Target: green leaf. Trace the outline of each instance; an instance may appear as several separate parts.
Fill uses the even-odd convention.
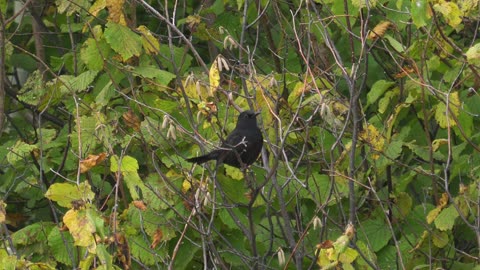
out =
[[[60,206],[68,208],[72,207],[72,202],[80,200],[88,202],[94,199],[95,195],[92,191],[90,186],[88,182],[83,182],[78,185],[70,183],[56,183],[51,185],[47,191],[45,195],[48,199],[58,203]]]
[[[139,66],[134,69],[133,72],[139,76],[146,78],[154,79],[161,85],[165,86],[169,84],[171,80],[175,78],[177,76],[176,75],[153,66]]]
[[[399,157],[402,152],[402,149],[403,143],[404,142],[395,140],[391,142],[390,142],[386,148],[385,146],[385,155],[389,158],[394,160],[395,159]]]
[[[86,210],[86,214],[87,218],[91,221],[95,228],[96,233],[102,238],[107,237],[107,235],[104,230],[108,229],[108,227],[105,227],[105,221],[102,216],[101,212],[100,212],[95,208],[87,208]]]
[[[46,89],[44,84],[43,79],[38,69],[30,75],[19,92],[17,96],[19,100],[26,103],[34,106],[38,105],[41,99],[44,95],[46,93]]]
[[[50,231],[55,225],[51,223],[47,223],[39,222],[25,227],[19,230],[12,234],[12,238],[13,242],[17,245],[21,245],[26,246],[31,245],[37,242],[41,242],[46,243],[47,236]]]
[[[99,93],[95,98],[95,102],[101,106],[106,106],[115,95],[116,94],[115,89],[111,81],[109,81],[102,89]]]
[[[372,104],[376,102],[385,92],[386,91],[394,85],[395,85],[395,82],[392,82],[384,80],[381,80],[374,83],[370,91],[368,92],[367,97],[367,106]]]
[[[84,11],[89,9],[90,8],[90,4],[88,0],[56,0],[56,2],[57,8],[59,13],[65,13],[65,11],[68,16],[72,16],[75,13]]]
[[[392,236],[392,233],[383,221],[379,219],[369,219],[361,223],[361,228],[358,229],[358,234],[360,239],[371,246],[372,250],[376,252],[385,247]]]
[[[99,259],[99,263],[107,269],[113,269],[113,259],[112,255],[108,252],[106,246],[102,244],[99,244],[96,249],[96,253]],[[99,268],[97,267],[96,269],[98,270]]]
[[[35,145],[31,145],[26,143],[22,141],[17,141],[13,148],[8,152],[7,156],[7,160],[11,165],[15,165],[16,163],[25,159],[29,159],[32,151],[37,149],[39,148]]]
[[[60,262],[68,266],[72,266],[72,261],[70,257],[68,252],[70,251],[74,258],[72,258],[76,261],[77,254],[74,250],[73,242],[73,238],[68,232],[64,231],[60,231],[58,227],[54,227],[48,236],[48,244],[56,261]]]
[[[441,248],[445,247],[448,244],[449,240],[448,234],[445,232],[433,231],[432,233],[432,237],[433,243],[436,247]]]
[[[127,186],[133,199],[136,200],[140,199],[140,195],[138,193],[138,189],[142,190],[146,190],[146,187],[142,181],[137,171],[138,171],[139,167],[138,162],[135,158],[128,156],[124,156],[119,165],[118,156],[113,155],[110,160],[111,165],[110,169],[112,173],[113,172],[121,171],[124,178],[125,183]]]
[[[117,155],[113,155],[110,160],[111,166],[110,168],[111,172],[115,172],[119,171],[119,167],[121,172],[137,172],[139,168],[138,161],[134,158],[130,156],[123,156],[120,163],[119,164],[119,159]]]
[[[357,259],[357,263],[360,267],[357,269],[368,269],[369,267],[368,263],[367,262],[377,261],[377,258],[375,253],[371,251],[363,241],[357,241],[356,245],[360,250],[363,255],[364,256],[361,256]]]
[[[246,216],[237,206],[236,208],[232,208],[231,210],[234,216],[234,219],[226,209],[220,209],[218,212],[219,217],[223,224],[228,228],[234,230],[239,229],[237,225],[234,220],[237,220],[243,224],[248,224],[248,221]]]
[[[387,34],[384,37],[397,52],[402,53],[406,50],[405,49],[404,45],[391,36]]]
[[[64,80],[62,80],[65,85],[62,87],[64,87],[64,91],[68,92],[75,91],[75,92],[88,90],[98,73],[98,71],[89,70],[82,73],[76,77],[72,76],[64,75],[60,77]]]
[[[460,112],[458,116],[458,120],[462,129],[463,129],[463,132],[466,136],[470,138],[472,135],[474,128],[474,117],[469,113],[465,113],[471,111],[467,104],[462,104],[463,109]],[[460,136],[464,136],[464,135],[462,135],[459,129],[454,129],[456,133]]]
[[[72,144],[73,149],[78,149],[79,144],[79,140],[81,141],[82,149],[82,154],[86,153],[87,151],[95,148],[97,144],[97,129],[96,131],[97,122],[95,118],[88,116],[82,116],[74,121],[76,122],[75,126],[75,131],[71,133],[70,137]],[[81,130],[77,130],[79,126]],[[80,134],[80,139],[79,136],[79,132]]]
[[[155,104],[157,108],[161,108],[162,111],[164,111],[169,114],[173,114],[178,113],[179,105],[179,103],[177,102],[172,101],[164,99],[158,99],[154,101],[154,105]]]
[[[395,214],[395,216],[399,218],[399,219],[403,219],[408,216],[412,208],[413,202],[413,201],[409,194],[405,192],[400,192],[399,194],[395,196],[395,202],[396,208],[394,208]]]
[[[141,262],[146,265],[153,265],[164,257],[164,253],[166,249],[158,249],[158,248],[154,250],[150,247],[150,243],[148,241],[143,235],[139,234],[128,238],[128,241],[131,254],[133,256]],[[186,241],[181,244],[181,246],[189,246],[190,241]],[[191,249],[187,249],[188,253],[192,251]],[[174,269],[178,269],[175,266]]]
[[[378,111],[383,114],[384,112],[385,114],[386,110],[392,107],[391,104],[391,100],[398,95],[399,89],[400,88],[396,87],[391,90],[385,93],[385,94],[380,100],[378,103]]]
[[[196,254],[200,250],[200,246],[199,245],[195,245],[190,241],[183,241],[179,248],[174,264],[173,269],[183,270],[184,269],[197,269],[193,267],[189,267],[190,264],[194,263],[193,259]]]
[[[160,44],[160,53],[163,57],[159,58],[161,62],[164,67],[171,72],[175,72],[174,64],[173,66],[172,61],[173,60],[176,68],[179,69],[178,74],[184,74],[190,66],[193,59],[192,55],[187,54],[184,48],[178,47],[173,46],[172,48],[168,45]]]
[[[104,63],[104,59],[108,59],[111,51],[109,46],[104,39],[97,39],[89,38],[84,44],[81,49],[80,54],[81,59],[91,71],[99,71],[103,69]]]
[[[141,37],[127,27],[111,22],[106,23],[107,28],[104,34],[106,41],[109,43],[113,50],[121,55],[124,61],[125,61],[134,56],[139,56],[142,51],[142,46]]]
[[[440,214],[436,217],[435,221],[434,221],[436,228],[442,231],[450,230],[452,229],[456,219],[459,215],[457,211],[453,205],[450,205],[449,207],[442,210]]]
[[[352,0],[352,3],[354,7],[358,8],[362,8],[367,7],[367,1],[361,0]],[[377,0],[372,0],[368,1],[368,7],[374,7],[376,6]]]
[[[142,200],[148,205],[149,209],[156,211],[168,209],[172,205],[176,204],[175,200],[179,196],[176,194],[169,191],[172,190],[168,187],[164,181],[160,180],[156,174],[151,174],[143,180],[149,188],[142,190]],[[169,178],[172,183],[179,183],[184,179],[181,174],[177,176],[170,176]]]
[[[47,149],[49,144],[54,140],[57,134],[57,131],[54,129],[42,128],[38,128],[37,131],[36,131],[39,136],[40,140],[37,144],[37,146],[42,148],[43,149]]]
[[[428,13],[428,1],[426,0],[412,0],[411,3],[411,8],[412,18],[413,22],[417,28],[423,27],[427,25],[427,21],[428,21],[430,17]]]
[[[13,67],[21,68],[27,70],[25,71],[32,72],[37,71],[38,73],[38,68],[36,60],[31,56],[27,54],[23,54],[19,53],[21,54],[12,54],[10,57],[10,62]]]

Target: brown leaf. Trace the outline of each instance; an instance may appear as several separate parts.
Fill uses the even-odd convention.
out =
[[[83,173],[87,172],[88,171],[92,168],[96,166],[105,160],[106,156],[106,153],[104,152],[97,155],[93,155],[91,154],[87,156],[88,157],[81,161],[80,162],[80,172]]]
[[[333,242],[331,240],[327,240],[319,244],[317,244],[317,249],[325,249],[332,248],[333,246]]]
[[[413,73],[415,70],[413,68],[406,66],[407,67],[403,67],[402,69],[403,70],[398,73],[394,75],[394,78],[398,78],[396,79],[402,78],[408,75],[409,74]]]
[[[124,236],[124,235],[118,233],[114,235],[115,239],[115,243],[116,243],[118,247],[117,251],[117,255],[119,259],[123,265],[123,269],[130,269],[131,263],[131,258],[130,254],[129,247],[127,240]]]
[[[135,200],[134,202],[133,200],[133,204],[136,208],[141,210],[144,211],[148,208],[147,207],[143,201],[139,200]]]
[[[163,233],[161,229],[157,229],[153,237],[153,242],[150,247],[151,248],[153,249],[156,248],[161,241],[163,237]]]
[[[141,122],[138,116],[136,116],[134,112],[131,110],[129,110],[122,115],[123,120],[124,120],[126,125],[129,127],[133,128],[135,131],[139,131]]]
[[[20,224],[27,220],[27,216],[24,215],[19,213],[7,213],[6,216],[6,224],[7,224],[15,228],[20,226]]]

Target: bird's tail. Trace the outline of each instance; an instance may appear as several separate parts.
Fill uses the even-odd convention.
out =
[[[215,159],[218,157],[214,154],[216,153],[214,152],[212,153],[211,153],[197,157],[196,157],[185,159],[187,161],[193,163],[201,164],[213,159]]]

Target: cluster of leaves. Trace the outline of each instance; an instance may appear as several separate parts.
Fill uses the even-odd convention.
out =
[[[48,0],[44,1],[0,1],[1,22],[0,45],[0,178],[2,241],[0,264],[6,269],[164,269],[220,268],[225,269],[334,269],[410,269],[422,267],[450,269],[473,269],[480,258],[479,208],[480,150],[479,124],[480,82],[479,1],[414,0],[410,1],[339,1],[319,0],[255,1],[211,0],[202,5],[196,1],[156,1]],[[212,149],[233,129],[239,109],[260,110],[259,123],[266,142],[260,159],[247,170],[216,164],[194,165],[183,160]]]

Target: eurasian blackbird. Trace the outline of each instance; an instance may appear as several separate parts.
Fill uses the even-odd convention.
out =
[[[239,115],[236,127],[227,137],[220,148],[202,156],[186,159],[186,161],[194,163],[201,164],[210,160],[217,160],[218,163],[224,163],[234,167],[240,168],[243,166],[251,165],[258,157],[261,151],[263,143],[263,137],[261,132],[257,125],[256,115],[260,114],[250,110],[246,110]]]

